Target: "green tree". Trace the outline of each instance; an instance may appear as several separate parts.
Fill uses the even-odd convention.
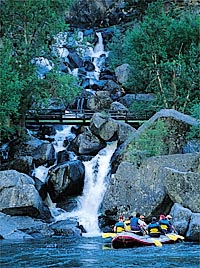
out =
[[[18,1],[6,0],[1,2],[0,6],[1,10],[1,23],[2,27],[1,48],[1,104],[0,108],[1,130],[1,135],[6,137],[8,129],[17,127],[24,128],[25,114],[34,101],[53,97],[54,96],[63,97],[67,104],[80,90],[74,78],[69,75],[60,75],[57,59],[51,51],[55,41],[54,36],[62,31],[67,31],[68,27],[65,23],[65,16],[71,4],[72,0],[43,0],[39,1],[35,0],[22,0]],[[36,71],[36,67],[31,61],[38,57],[43,57],[54,63],[55,67],[51,74],[47,74],[46,79],[38,79]]]
[[[119,33],[115,36],[111,45],[110,59],[114,67],[123,63],[129,63],[132,69],[132,74],[129,83],[125,86],[134,93],[154,93],[156,97],[156,106],[160,108],[172,108],[184,112],[188,112],[192,105],[199,102],[199,39],[200,19],[197,13],[193,10],[180,10],[173,7],[166,10],[163,3],[159,2],[150,4],[142,22],[130,29],[126,31],[125,35],[118,40]]]
[[[5,43],[4,48],[6,49],[2,49],[0,55],[1,68],[0,69],[1,84],[0,89],[0,118],[1,126],[0,124],[1,137],[5,135],[4,134],[5,132],[8,137],[11,136],[15,133],[15,126],[12,126],[12,122],[11,121],[14,116],[18,116],[18,112],[20,103],[20,96],[21,96],[20,92],[22,84],[19,77],[18,73],[13,71],[11,64],[10,66],[10,61],[12,56],[11,49],[8,43]]]

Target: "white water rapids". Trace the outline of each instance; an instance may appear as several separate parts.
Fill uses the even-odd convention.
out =
[[[100,232],[98,225],[98,218],[99,208],[103,199],[108,183],[109,179],[110,167],[110,161],[113,154],[116,148],[116,142],[107,145],[107,147],[103,149],[93,158],[89,161],[83,162],[85,167],[85,176],[83,192],[81,196],[77,198],[78,205],[77,209],[71,212],[67,213],[63,213],[56,217],[56,220],[63,220],[67,218],[76,218],[79,224],[83,225],[87,232],[87,236],[94,236],[99,234]]]
[[[77,197],[77,207],[74,211],[70,212],[66,212],[58,208],[56,208],[56,204],[52,203],[49,194],[46,202],[49,206],[50,210],[56,221],[63,220],[69,218],[74,218],[84,227],[87,232],[87,236],[92,236],[99,235],[100,231],[98,225],[98,220],[99,208],[103,199],[109,181],[110,169],[110,161],[113,154],[117,146],[117,142],[107,143],[107,146],[103,149],[94,157],[89,161],[83,162],[85,169],[85,175],[83,192],[81,196]],[[71,140],[75,135],[71,133],[72,126],[63,126],[58,129],[57,128],[53,143],[55,148],[56,153],[65,149],[66,149],[63,144],[65,139]],[[34,176],[41,180],[42,182],[46,181],[49,168],[42,166],[40,166],[34,170]],[[76,157],[74,155],[74,160]]]

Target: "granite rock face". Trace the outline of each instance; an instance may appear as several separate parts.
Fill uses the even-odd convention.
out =
[[[35,184],[33,179],[27,175],[18,172],[13,170],[0,171],[0,211],[10,215],[19,216],[28,216],[41,218],[47,220],[51,219],[51,215],[49,210],[44,204],[39,194],[34,185]]]
[[[200,207],[200,188],[199,184],[200,180],[200,174],[194,172],[188,171],[190,172],[183,172],[173,169],[169,168],[165,168],[164,172],[165,176],[165,182],[164,184],[171,199],[174,203],[178,203],[194,212],[198,212]]]
[[[185,236],[187,240],[200,242],[200,213],[192,213],[189,209],[185,208],[181,205],[177,203],[175,203],[172,208],[170,212],[170,213],[172,216],[172,221],[171,221],[177,232]]]
[[[171,155],[146,158],[147,159],[141,159],[134,163],[126,162],[121,162],[115,174],[113,174],[103,200],[102,207],[103,214],[109,214],[115,216],[121,214],[128,216],[134,211],[139,211],[147,216],[154,214],[159,215],[159,213],[169,213],[170,210],[173,204],[179,201],[186,206],[190,208],[192,212],[197,212],[199,205],[197,182],[199,178],[199,174],[197,172],[199,165],[200,153],[194,153],[196,154],[175,155]],[[169,175],[169,170],[176,170],[176,174],[180,182],[176,182],[176,178]],[[192,197],[195,188],[196,196],[193,203]],[[179,185],[181,183],[186,185],[180,190]],[[181,194],[181,199],[176,197]],[[167,177],[166,171],[168,171],[168,175]],[[187,199],[190,195],[190,200]]]

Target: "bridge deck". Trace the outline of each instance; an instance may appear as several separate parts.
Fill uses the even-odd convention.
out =
[[[52,115],[52,109],[50,114],[50,110],[43,110],[42,112],[38,113],[34,111],[29,111],[29,112],[26,116],[26,125],[27,127],[32,125],[52,125],[56,124],[71,125],[86,125],[90,124],[92,116],[93,116],[95,112],[93,111],[88,110],[84,110],[80,112],[75,111],[77,110],[65,111],[55,111]],[[134,113],[123,111],[117,112],[119,111],[114,111],[110,112],[104,113],[116,120],[130,124],[134,124],[136,123],[140,124],[149,119],[154,113],[151,111],[134,112]]]

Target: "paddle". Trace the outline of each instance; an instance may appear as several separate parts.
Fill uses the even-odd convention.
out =
[[[169,234],[165,234],[165,236],[166,236],[171,240],[176,241],[178,239],[175,235]]]
[[[182,236],[180,236],[176,234],[165,234],[168,238],[174,241],[176,241],[178,238],[183,239],[185,238]]]
[[[159,241],[155,239],[152,239],[152,240],[157,247],[162,247],[162,243]]]
[[[114,238],[117,234],[118,233],[102,233],[102,238]]]
[[[177,237],[183,240],[185,239],[183,236],[176,234]]]

